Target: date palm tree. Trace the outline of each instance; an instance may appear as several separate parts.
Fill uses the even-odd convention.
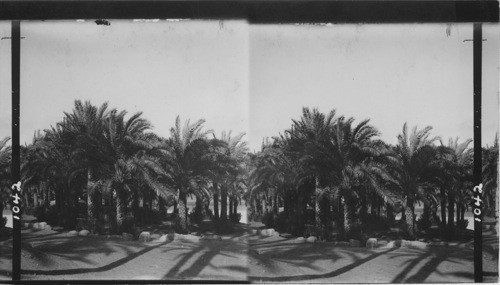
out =
[[[162,164],[168,181],[168,187],[175,192],[178,203],[179,227],[182,232],[188,232],[187,209],[187,195],[198,189],[203,188],[210,182],[206,175],[206,171],[208,162],[203,156],[204,153],[200,151],[200,148],[206,148],[207,143],[206,140],[207,135],[213,132],[203,130],[204,119],[192,123],[188,119],[182,127],[179,116],[176,117],[175,127],[170,130],[171,136],[168,140],[164,142],[164,156],[162,160]]]
[[[109,158],[110,165],[108,174],[103,180],[103,184],[105,188],[113,192],[116,199],[116,221],[118,232],[123,232],[123,226],[127,213],[127,206],[132,193],[134,189],[143,189],[142,185],[155,191],[157,195],[166,198],[172,193],[157,180],[164,172],[157,158],[153,154],[160,146],[160,139],[152,133],[144,133],[151,128],[151,124],[145,119],[141,117],[142,113],[137,113],[126,119],[126,111],[119,112],[112,110],[106,120],[104,135],[105,139],[103,147]]]
[[[322,179],[321,174],[321,165],[316,164],[320,160],[318,156],[319,152],[317,150],[318,146],[325,145],[330,137],[331,128],[335,117],[335,110],[330,111],[328,114],[324,114],[315,109],[303,108],[300,120],[292,120],[293,124],[289,132],[293,143],[299,152],[303,154],[302,162],[308,165],[307,170],[309,168],[315,182],[315,192],[314,196],[315,206],[315,223],[317,227],[321,226],[320,200],[322,191],[320,183]]]
[[[435,187],[430,178],[440,171],[435,163],[436,157],[435,149],[433,143],[439,139],[438,137],[430,137],[432,128],[429,126],[419,130],[415,126],[409,134],[407,125],[405,122],[402,132],[398,137],[398,143],[395,149],[396,158],[393,163],[394,174],[398,190],[404,199],[404,213],[407,232],[411,238],[415,238],[415,215],[414,204],[419,200],[424,200],[429,191],[434,191]]]
[[[231,132],[222,132],[220,139],[221,141],[225,142],[225,147],[223,151],[225,166],[227,170],[221,181],[221,212],[220,219],[223,221],[228,219],[228,209],[227,205],[228,199],[228,191],[235,192],[234,189],[241,181],[241,175],[244,169],[244,163],[247,151],[248,151],[246,143],[242,139],[246,133],[241,133],[233,137]]]
[[[36,197],[42,194],[45,210],[49,208],[49,199],[52,193],[54,195],[58,218],[57,223],[67,228],[74,228],[76,224],[78,199],[85,182],[84,172],[78,162],[73,156],[74,149],[70,142],[69,138],[60,125],[45,130],[43,134],[41,132],[35,133],[31,144],[23,148],[21,169],[23,176],[23,185],[27,195],[32,195]]]
[[[332,134],[327,146],[321,149],[321,162],[328,174],[328,187],[326,192],[335,197],[339,204],[339,211],[338,224],[342,225],[341,233],[349,233],[352,225],[356,208],[360,208],[360,214],[363,222],[367,212],[368,197],[372,194],[382,198],[392,204],[396,202],[397,196],[392,191],[389,185],[395,183],[390,174],[388,165],[391,159],[390,151],[384,143],[376,138],[379,134],[378,130],[369,124],[369,120],[365,120],[355,125],[353,117],[347,119],[342,116],[336,120],[332,129]]]
[[[285,134],[275,138],[273,143],[263,144],[261,151],[253,156],[252,161],[253,166],[249,175],[248,192],[247,196],[250,202],[261,204],[263,202],[270,204],[268,199],[279,194],[283,195],[285,213],[287,217],[287,230],[293,234],[298,235],[302,234],[305,221],[306,197],[308,193],[304,193],[302,186],[308,183],[311,175],[303,168],[299,159],[301,154],[293,152],[289,145],[291,138],[286,132]],[[264,209],[266,212],[270,209]]]
[[[96,232],[98,224],[98,214],[102,205],[101,192],[103,186],[102,181],[109,165],[109,155],[103,149],[102,144],[104,139],[105,121],[109,115],[108,104],[104,103],[99,107],[92,105],[88,100],[84,103],[77,99],[72,113],[64,112],[65,116],[62,122],[57,124],[62,128],[74,151],[72,155],[74,160],[78,161],[79,166],[86,171],[85,175],[87,180],[85,189],[87,194],[87,208],[89,227],[92,232]]]
[[[211,182],[211,187],[210,191],[212,196],[214,217],[213,217],[216,221],[220,219],[219,210],[219,199],[222,189],[226,187],[224,183],[230,175],[236,174],[237,170],[232,157],[228,156],[228,152],[229,146],[227,141],[222,139],[228,136],[223,131],[221,138],[217,138],[213,133],[213,138],[209,140],[203,159],[208,165],[205,174]]]
[[[463,192],[467,192],[472,181],[472,177],[473,149],[467,147],[473,141],[469,139],[461,143],[458,142],[458,137],[454,140],[450,138],[448,143],[448,147],[451,151],[451,154],[447,158],[449,162],[447,170],[450,174],[448,193],[448,237],[452,238],[454,234],[454,219],[455,205],[456,203],[457,220],[458,222],[461,209],[464,202],[457,200],[457,196],[463,198]]]

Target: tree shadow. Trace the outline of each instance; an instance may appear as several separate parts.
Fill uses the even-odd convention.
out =
[[[432,255],[429,251],[424,254],[417,257],[419,258],[410,259],[412,260],[408,260],[404,263],[408,263],[408,265],[390,282],[395,283],[402,283],[402,282],[408,273],[423,260],[426,259]]]
[[[177,263],[161,278],[164,279],[191,279],[198,276],[205,268],[209,267],[215,270],[216,272],[225,269],[238,274],[246,273],[249,269],[243,266],[233,265],[226,266],[213,264],[212,260],[217,256],[221,256],[227,258],[237,258],[239,257],[230,253],[235,252],[246,253],[247,248],[247,244],[241,244],[228,240],[224,242],[218,241],[202,240],[197,243],[188,244],[188,246],[193,246],[189,249],[174,249],[177,250],[188,250],[187,252],[179,254]],[[188,263],[191,259],[194,259],[193,263],[187,268],[181,271],[181,268]],[[233,276],[234,274],[225,275],[226,279],[229,276]],[[197,256],[200,252],[202,255]],[[183,244],[185,247],[186,243]]]
[[[316,271],[322,270],[315,264],[316,261],[339,262],[343,264],[347,262],[354,262],[373,253],[363,248],[350,248],[348,250],[325,243],[297,243],[292,240],[281,240],[268,243],[256,243],[250,242],[249,253],[251,269],[261,267],[267,271],[275,274],[280,271],[280,267],[278,263],[286,263],[285,267],[291,265],[298,268],[305,268]],[[252,264],[256,264],[255,268]]]
[[[436,268],[444,261],[458,264],[459,262],[453,259],[463,258],[463,251],[457,251],[452,249],[442,248],[437,248],[435,249],[427,249],[424,254],[419,254],[417,258],[408,261],[405,267],[392,281],[392,283],[423,283],[433,272],[442,276],[450,276],[468,277],[473,276],[473,272],[465,272],[443,273]],[[408,273],[424,260],[429,259],[424,265],[420,267],[416,273],[406,279]],[[416,255],[415,254],[404,254],[407,255]]]
[[[124,252],[127,256],[145,247],[144,245],[131,242],[120,241],[127,244],[122,244],[107,240],[92,239],[80,237],[75,237],[71,238],[65,237],[53,237],[47,240],[37,241],[33,246],[33,243],[25,242],[22,243],[22,250],[26,251],[30,257],[35,259],[43,266],[49,266],[53,264],[51,256],[55,256],[68,262],[79,262],[90,265],[96,265],[93,254],[108,256],[118,252]],[[138,249],[134,251],[129,248]]]
[[[66,275],[87,273],[91,273],[107,271],[122,265],[150,251],[164,245],[169,242],[165,242],[152,246],[150,246],[136,252],[128,252],[127,256],[103,266],[95,268],[79,268],[73,269],[51,270],[31,270],[21,269],[21,274],[52,275]],[[127,249],[127,246],[122,246],[121,245],[122,249]]]
[[[280,282],[294,282],[310,280],[318,279],[323,278],[329,278],[334,277],[347,272],[363,264],[391,251],[396,249],[390,249],[388,250],[372,254],[367,257],[362,259],[358,259],[358,260],[350,264],[336,270],[327,273],[319,274],[308,274],[288,276],[266,277],[249,276],[249,281]]]
[[[0,247],[0,276],[9,278],[10,280],[12,277],[12,270],[11,272],[12,266],[12,242],[11,240],[9,241],[3,242],[1,246]]]

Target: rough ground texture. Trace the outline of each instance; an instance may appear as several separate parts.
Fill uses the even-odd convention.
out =
[[[71,237],[64,233],[45,230],[39,231],[23,230],[22,257],[22,279],[78,280],[93,279],[112,279],[131,280],[135,279],[240,280],[249,280],[254,282],[345,283],[368,283],[473,282],[473,249],[453,246],[420,249],[398,248],[382,248],[372,249],[337,246],[331,243],[297,243],[294,238],[287,239],[279,236],[263,236],[257,233],[253,234],[249,226],[242,225],[240,232],[230,235],[224,235],[221,239],[195,240],[175,240],[161,243],[157,241],[143,243],[138,241],[125,241],[118,237],[113,238],[99,237]],[[485,246],[484,257],[485,281],[494,282],[498,280],[498,237],[491,232],[485,232]],[[0,247],[0,279],[10,279],[12,240],[5,240]]]

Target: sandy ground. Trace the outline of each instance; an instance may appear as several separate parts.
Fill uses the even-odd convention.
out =
[[[246,255],[248,247],[246,240],[237,236],[225,236],[223,240],[203,240],[198,242],[182,241],[141,243],[137,241],[124,241],[119,238],[109,239],[98,237],[69,237],[65,234],[48,233],[44,236],[36,232],[26,238],[23,245],[22,264],[22,279],[122,279],[126,280],[145,279],[191,279],[246,280],[248,268]]]
[[[200,280],[248,280],[254,282],[343,283],[370,283],[473,282],[473,248],[459,248],[455,246],[429,248],[424,250],[403,248],[387,249],[371,249],[336,246],[331,243],[299,244],[295,240],[276,236],[268,237],[250,233],[250,228],[264,226],[254,222],[250,225],[241,224],[241,231],[236,234],[222,236],[222,240],[203,240],[196,242],[175,240],[163,243],[155,241],[144,243],[137,241],[125,241],[118,237],[113,238],[99,237],[71,237],[66,234],[53,231],[36,231],[26,229],[22,231],[22,279],[31,280],[102,280],[109,279],[118,280],[155,279]],[[486,282],[494,282],[498,280],[498,237],[492,231],[485,231],[483,262]],[[8,240],[0,243],[0,279],[10,280],[12,241]]]
[[[294,240],[276,236],[268,237],[242,232],[238,234],[223,236],[223,240],[202,240],[198,242],[176,241],[161,243],[155,241],[146,243],[135,241],[124,241],[119,238],[91,237],[70,237],[66,234],[52,231],[41,231],[23,230],[22,263],[22,279],[57,280],[115,279],[125,280],[148,279],[227,280],[249,280],[255,282],[374,283],[473,282],[473,249],[448,246],[422,250],[402,248],[392,249],[371,249],[335,246],[331,243],[299,244]],[[11,279],[5,272],[10,270],[9,242],[4,242],[0,250],[0,270],[2,279]],[[490,276],[485,277],[486,281],[495,281],[499,261],[487,254]]]
[[[427,250],[410,249],[406,248],[388,249],[370,249],[331,246],[327,244],[295,244],[291,242],[274,238],[255,241],[250,252],[250,280],[260,282],[302,282],[335,283],[413,283],[430,282],[434,283],[443,282],[473,282],[473,252],[469,249],[447,248],[438,248]]]

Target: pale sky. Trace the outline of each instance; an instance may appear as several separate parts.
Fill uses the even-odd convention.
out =
[[[109,101],[110,106],[127,110],[130,114],[140,111],[153,123],[155,133],[167,137],[177,115],[184,119],[206,119],[206,128],[215,130],[217,134],[224,130],[231,130],[235,133],[246,132],[251,149],[259,149],[263,137],[276,135],[291,125],[291,118],[300,118],[302,106],[318,107],[323,113],[335,108],[338,114],[353,116],[359,121],[366,118],[382,133],[381,138],[390,143],[395,143],[405,121],[411,126],[434,126],[433,134],[443,137],[446,143],[449,137],[472,138],[472,42],[462,42],[472,38],[472,24],[451,25],[448,36],[446,24],[296,25],[250,25],[243,21],[190,21],[170,22],[162,21],[143,23],[128,21],[111,21],[111,26],[98,26],[92,22],[23,22],[21,33],[25,38],[21,43],[21,142],[30,142],[35,129],[45,129],[63,118],[63,111],[71,111],[75,99],[90,100],[94,105]],[[483,145],[491,144],[498,129],[499,47],[499,27],[493,24],[483,26],[483,37],[487,39],[483,44]],[[1,40],[0,48],[0,138],[10,134],[10,40]],[[1,36],[10,36],[10,23],[0,23]]]

